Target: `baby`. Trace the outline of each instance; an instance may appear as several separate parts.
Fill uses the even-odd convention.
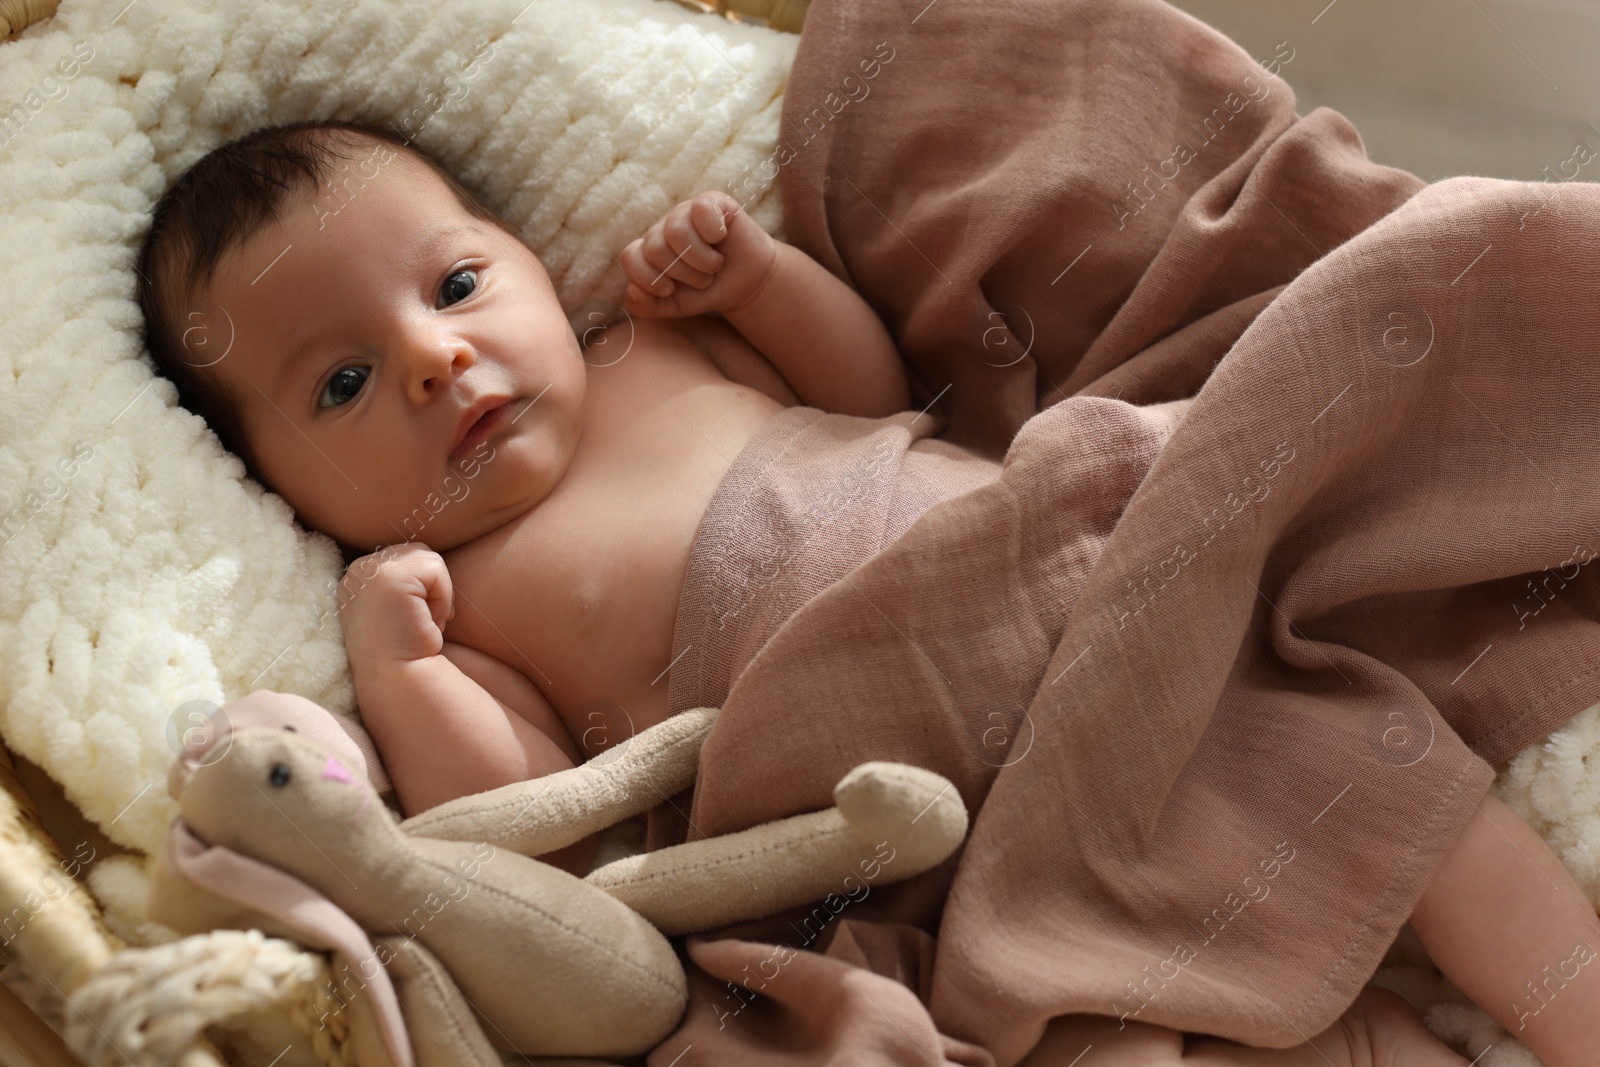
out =
[[[302,523],[337,540],[350,564],[340,587],[340,615],[359,705],[408,816],[456,797],[569,768],[667,717],[666,682],[676,611],[693,540],[710,499],[740,450],[775,412],[799,404],[862,417],[886,417],[909,407],[908,377],[890,336],[864,299],[801,251],[771,238],[730,196],[710,191],[676,206],[623,251],[628,317],[576,337],[541,261],[511,229],[437,164],[388,131],[324,121],[262,130],[208,154],[160,202],[139,265],[150,352],[253,476],[286,499]],[[1539,980],[1541,963],[1566,959],[1595,916],[1565,869],[1534,832],[1490,796],[1424,896],[1412,922],[1441,968],[1515,1034],[1522,978]],[[1104,1063],[1460,1063],[1398,998],[1370,989],[1335,1027],[1295,1050],[1253,1050],[1209,1039],[1189,1047],[1171,1030],[1075,1016]],[[1600,993],[1594,980],[1546,1006],[1535,1030],[1519,1033],[1554,1067],[1592,1063],[1600,1042]],[[545,858],[581,875],[593,861],[592,839]]]

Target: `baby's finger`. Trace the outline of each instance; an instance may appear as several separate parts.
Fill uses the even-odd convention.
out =
[[[626,308],[629,313],[638,317],[646,318],[671,317],[671,312],[666,309],[670,306],[671,300],[653,295],[630,281],[627,286],[626,301]]]
[[[707,193],[696,197],[691,204],[691,217],[696,231],[705,241],[714,244],[723,240],[728,235],[728,221],[738,210],[738,204],[730,198],[718,193]],[[719,260],[723,257],[718,252]],[[720,264],[715,269],[720,269]]]
[[[663,222],[663,232],[669,246],[683,257],[683,262],[709,276],[721,270],[725,261],[724,255],[710,246],[710,241],[721,239],[725,232],[718,234],[716,218],[720,218],[715,205],[708,205],[704,199],[697,198],[669,214]]]
[[[441,557],[431,552],[427,555],[420,557],[417,562],[417,575],[422,582],[432,621],[442,630],[453,614],[453,586],[448,570]]]
[[[663,277],[661,269],[653,265],[646,256],[645,247],[645,239],[641,237],[635,240],[625,247],[619,258],[626,278],[642,290],[660,295],[670,292],[671,280]]]
[[[624,274],[631,286],[637,286],[643,293],[654,291],[656,295],[670,295],[672,283],[670,279],[664,278],[657,280],[660,270],[649,263],[644,252],[644,238],[639,238],[627,245],[619,257]]]
[[[670,297],[674,292],[676,283],[668,272],[652,264],[646,254],[646,239],[641,238],[623,250],[621,260],[625,276],[630,284],[636,287],[642,292],[653,297],[662,298]],[[665,262],[671,262],[669,257]]]
[[[713,280],[712,276],[698,269],[686,260],[686,253],[670,246],[665,235],[665,226],[655,227],[644,237],[644,247],[645,259],[656,269],[646,288],[658,295],[668,295],[659,288],[657,280],[674,279],[697,289],[706,289]]]

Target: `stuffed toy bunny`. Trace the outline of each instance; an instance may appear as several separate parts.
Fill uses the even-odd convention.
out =
[[[759,917],[839,891],[850,876],[890,883],[919,874],[947,858],[966,836],[967,814],[958,793],[939,774],[895,763],[864,763],[835,787],[836,807],[604,864],[581,879],[535,859],[648,809],[692,784],[701,744],[715,721],[716,709],[697,709],[673,717],[577,768],[450,801],[401,822],[378,797],[387,784],[365,731],[301,697],[259,690],[221,708],[172,768],[168,786],[180,808],[153,880],[147,911],[152,919],[189,934],[223,927],[256,928],[334,953],[350,1015],[351,1046],[358,1067],[499,1067],[494,1047],[539,1056],[627,1056],[649,1050],[676,1028],[687,1001],[687,980],[668,936]]]

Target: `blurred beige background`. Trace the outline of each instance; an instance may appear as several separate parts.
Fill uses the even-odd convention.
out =
[[[1331,106],[1349,117],[1361,133],[1371,159],[1410,170],[1429,182],[1460,173],[1528,180],[1600,180],[1600,0],[1332,0],[1170,0],[1176,6],[1226,33],[1259,60],[1294,53],[1279,73],[1294,87],[1301,115],[1318,106]],[[1574,149],[1581,143],[1598,156],[1585,164],[1589,152]]]

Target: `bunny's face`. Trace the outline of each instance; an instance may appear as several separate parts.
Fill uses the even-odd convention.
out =
[[[229,744],[215,747],[178,785],[181,814],[194,833],[209,845],[226,847],[321,885],[325,877],[349,878],[340,868],[340,857],[350,855],[354,836],[372,831],[375,819],[392,828],[391,819],[357,768],[289,728],[249,727],[232,732]]]

